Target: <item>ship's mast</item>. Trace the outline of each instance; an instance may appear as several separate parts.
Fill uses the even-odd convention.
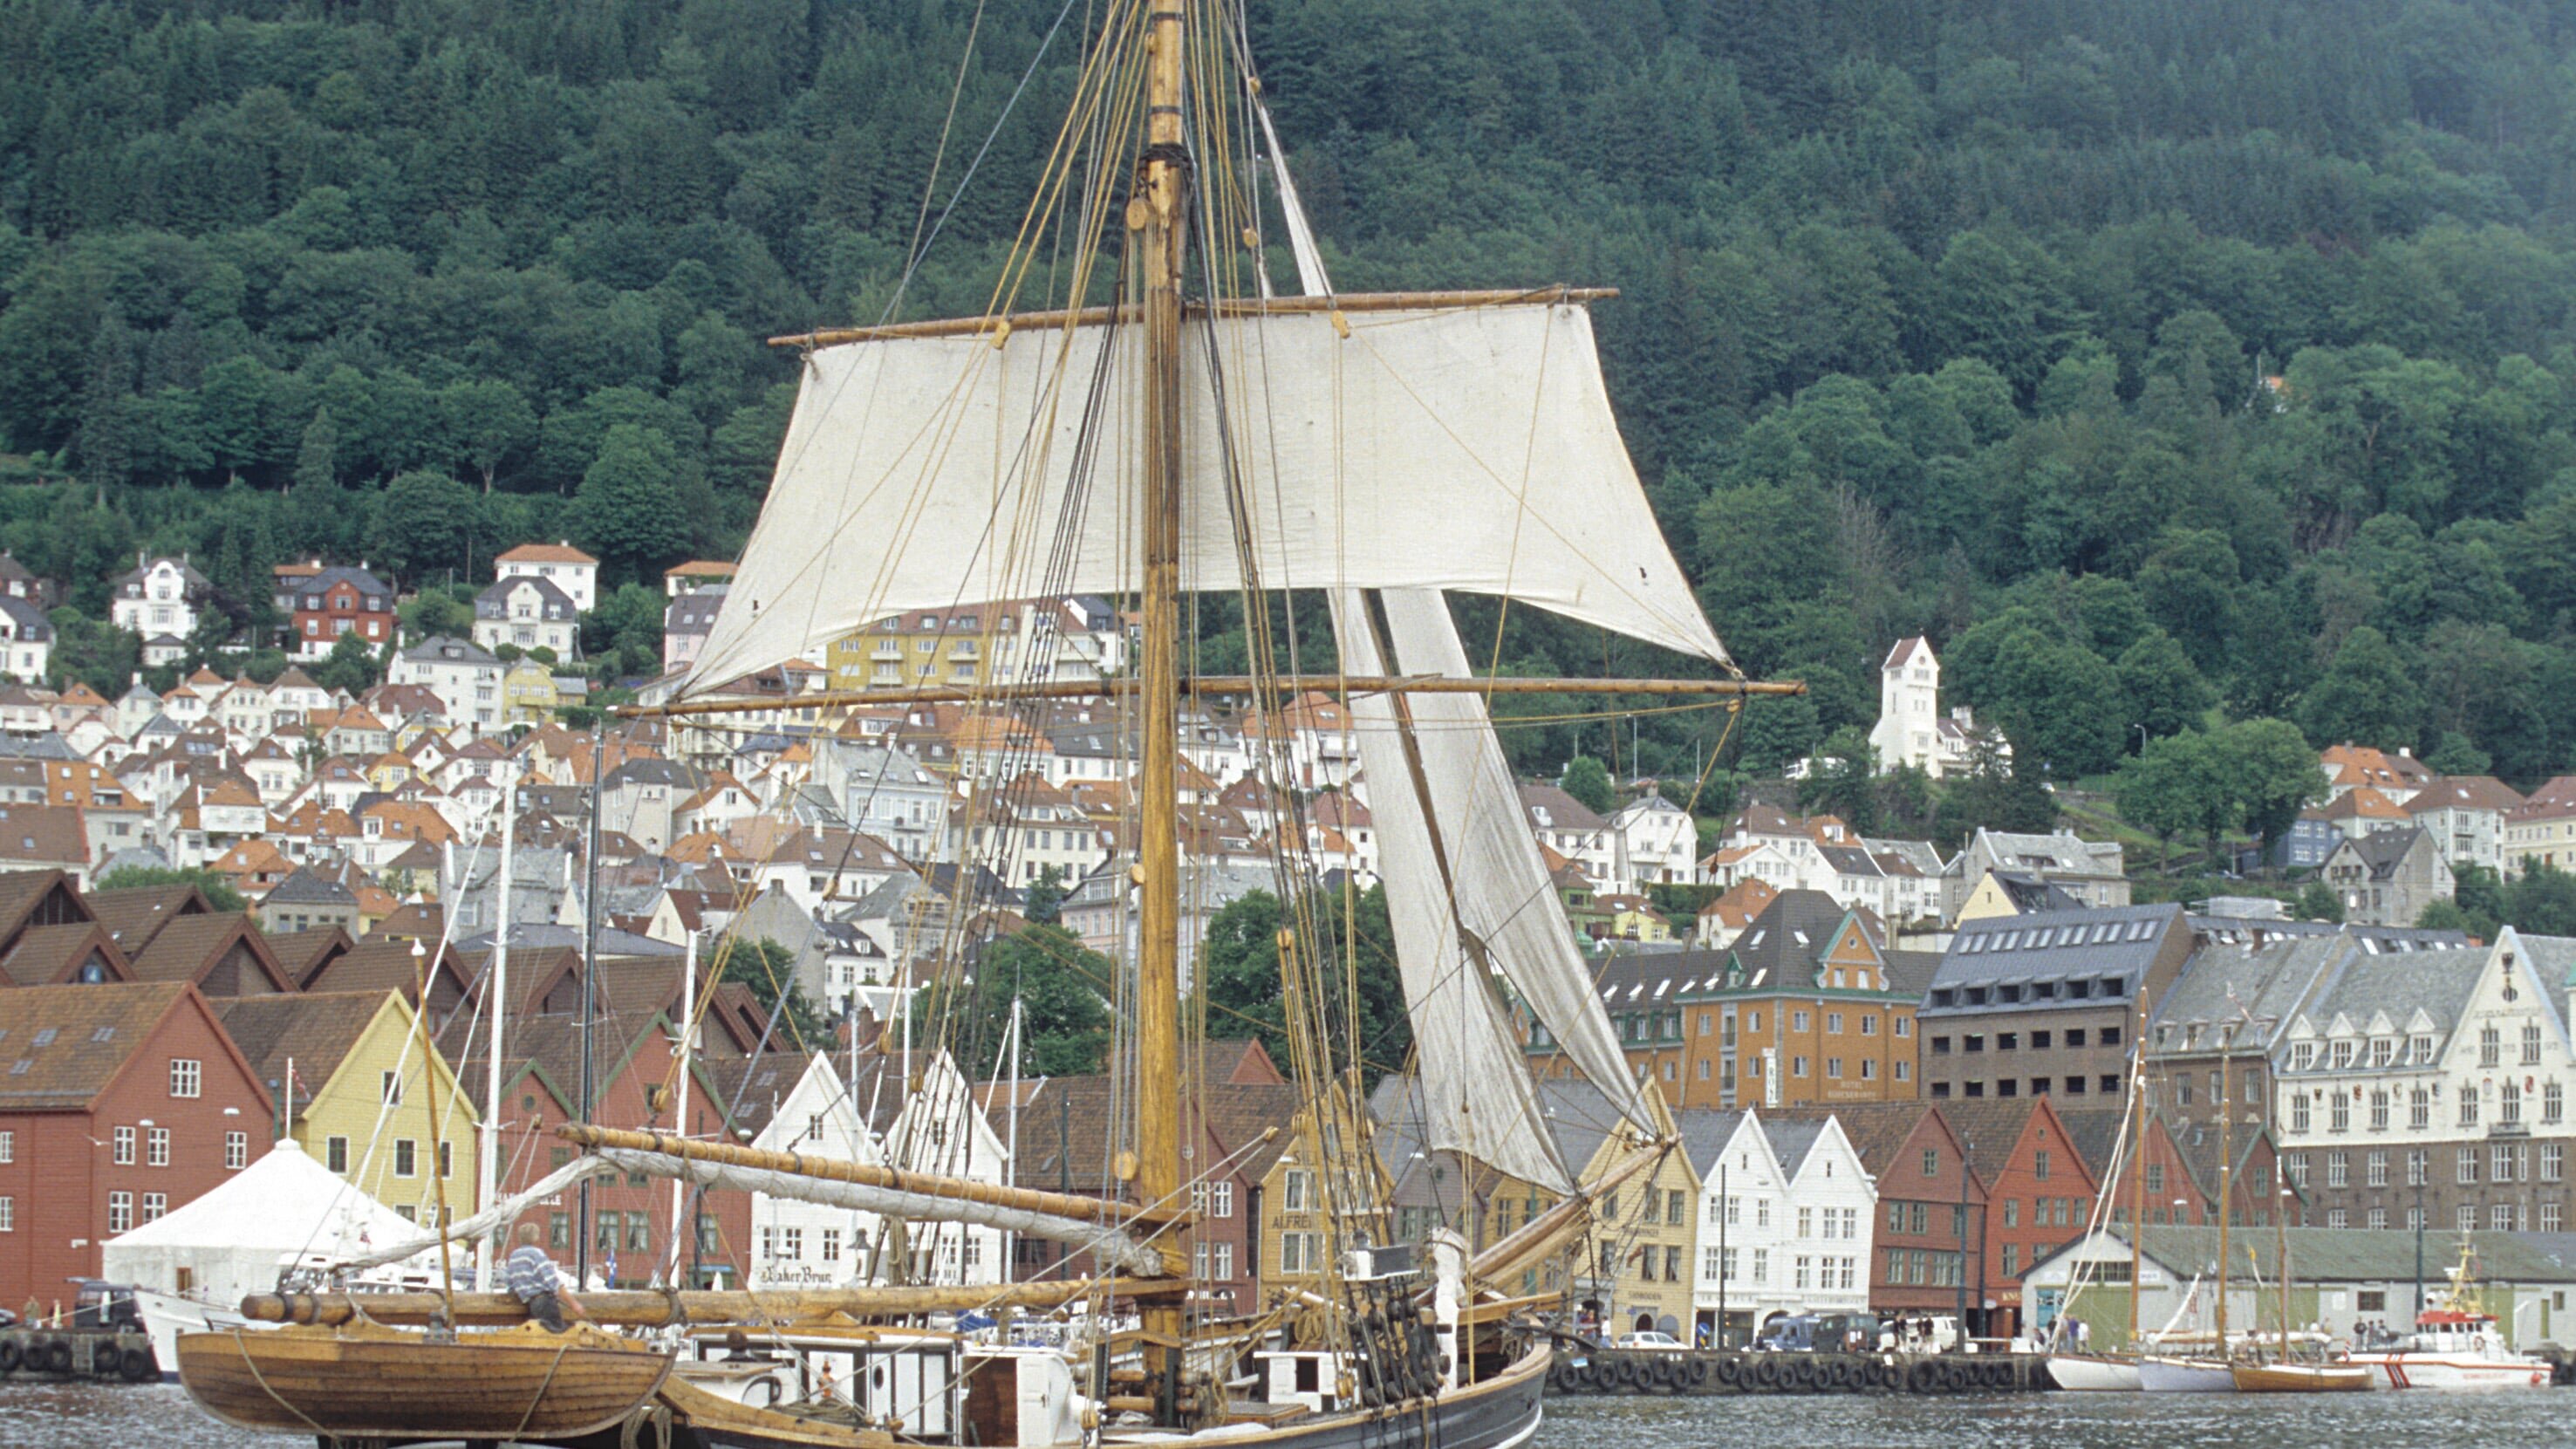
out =
[[[1182,120],[1188,0],[1140,0],[1147,8],[1146,142],[1127,216],[1141,294],[1146,343],[1142,531],[1141,769],[1137,853],[1139,900],[1135,1117],[1136,1189],[1143,1204],[1167,1206],[1182,1192],[1179,983],[1178,976],[1179,874],[1176,817],[1182,295],[1188,167]],[[1183,1321],[1178,1303],[1157,1298],[1142,1307],[1148,1378],[1168,1413],[1176,1393]],[[1165,1256],[1177,1272],[1187,1267],[1166,1239]]]
[[[2128,1295],[2129,1341],[2133,1354],[2144,1354],[2139,1332],[2143,1229],[2146,1221],[2145,1163],[2147,1148],[2145,1133],[2145,1059],[2147,1019],[2143,989],[2138,994],[2137,1020],[2133,1030],[2130,1141],[2133,1205],[2130,1232],[2130,1275]]]

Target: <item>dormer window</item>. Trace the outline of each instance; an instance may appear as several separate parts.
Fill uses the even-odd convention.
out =
[[[2330,1055],[2330,1064],[2333,1069],[2340,1070],[2352,1067],[2356,1054],[2356,1043],[2350,1040],[2339,1040],[2332,1043]]]
[[[2370,1044],[2369,1057],[2369,1065],[2374,1068],[2384,1068],[2392,1063],[2395,1053],[2395,1043],[2393,1038],[2373,1038]]]

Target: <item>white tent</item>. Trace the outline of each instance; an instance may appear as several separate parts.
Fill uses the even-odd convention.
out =
[[[420,1231],[389,1208],[311,1159],[293,1139],[280,1139],[267,1154],[222,1185],[158,1219],[105,1241],[102,1250],[102,1273],[107,1279],[205,1301],[229,1303],[248,1293],[276,1291],[281,1264],[312,1255],[328,1256],[406,1239]]]

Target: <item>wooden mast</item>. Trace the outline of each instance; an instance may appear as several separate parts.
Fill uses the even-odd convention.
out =
[[[2217,1210],[2219,1241],[2215,1321],[2217,1333],[2217,1358],[2223,1364],[2230,1360],[2227,1332],[2227,1292],[2232,1159],[2232,1109],[2228,1100],[2231,1088],[2232,1022],[2222,1028],[2229,1033],[2220,1042],[2221,1056],[2219,1103],[2221,1161],[2219,1165]]]
[[[2144,1071],[2147,1019],[2143,988],[2138,994],[2137,1022],[2133,1030],[2133,1059],[2130,1122],[2133,1182],[2133,1218],[2129,1235],[2131,1247],[2131,1272],[2128,1295],[2129,1341],[2133,1354],[2143,1356],[2139,1317],[2141,1289],[2142,1241],[2146,1215],[2145,1160],[2147,1141],[2144,1134],[2146,1085]]]
[[[1140,0],[1147,10],[1146,142],[1126,216],[1142,300],[1146,344],[1142,529],[1141,757],[1136,881],[1139,891],[1135,1111],[1136,1191],[1142,1204],[1159,1207],[1176,1201],[1184,1186],[1181,1156],[1181,1069],[1178,958],[1179,901],[1176,775],[1180,671],[1178,658],[1181,465],[1181,292],[1186,245],[1187,154],[1182,119],[1189,0]],[[1180,1304],[1158,1298],[1141,1305],[1147,1377],[1168,1421],[1178,1387],[1183,1320]],[[1161,1244],[1176,1273],[1187,1266],[1166,1238]]]

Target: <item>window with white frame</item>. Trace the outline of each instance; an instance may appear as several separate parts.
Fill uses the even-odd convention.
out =
[[[169,1066],[169,1094],[172,1098],[193,1099],[200,1097],[203,1071],[201,1059],[171,1059]]]
[[[130,1166],[135,1164],[137,1151],[137,1130],[130,1126],[117,1126],[112,1131],[111,1141],[112,1165]]]

